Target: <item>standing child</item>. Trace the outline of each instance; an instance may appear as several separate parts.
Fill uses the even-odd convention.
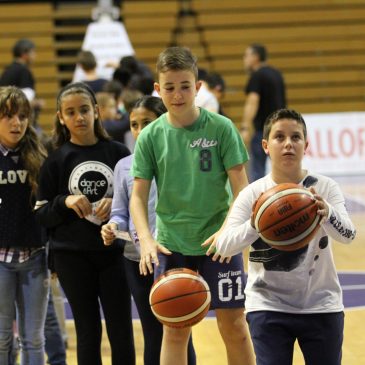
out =
[[[38,365],[44,364],[44,325],[46,314],[48,286],[48,274],[44,240],[42,236],[40,227],[36,222],[33,210],[39,170],[46,155],[34,129],[30,125],[31,107],[24,93],[16,87],[0,87],[0,238],[0,364],[8,365],[13,336],[13,323],[16,311],[18,330],[21,347],[21,364]]]
[[[333,259],[330,237],[342,243],[349,243],[355,238],[355,230],[346,210],[344,198],[337,183],[331,179],[302,168],[302,159],[308,145],[306,126],[302,116],[293,110],[281,109],[269,116],[265,123],[262,145],[265,152],[272,160],[272,172],[248,186],[239,194],[229,215],[225,228],[217,241],[217,253],[222,256],[232,255],[251,245],[249,260],[246,304],[247,316],[256,354],[257,365],[292,365],[294,343],[297,339],[307,365],[340,365],[341,361],[344,321],[342,294]],[[262,241],[251,223],[252,207],[260,194],[279,183],[295,183],[311,189],[314,194],[318,208],[317,214],[322,216],[321,225],[315,236],[306,247],[293,252],[278,251]]]
[[[113,170],[118,160],[130,154],[128,149],[120,143],[109,140],[100,122],[98,108],[94,93],[84,83],[73,83],[62,88],[57,99],[57,115],[55,127],[55,140],[56,150],[49,155],[41,170],[36,214],[40,221],[49,231],[50,250],[53,258],[54,268],[70,304],[75,322],[77,341],[77,357],[79,365],[101,365],[101,335],[102,331],[99,301],[103,310],[111,351],[113,365],[135,363],[129,289],[126,280],[120,247],[105,247],[100,236],[100,225],[109,219],[113,190]]]
[[[226,347],[229,364],[254,364],[250,340],[243,312],[244,302],[244,276],[242,254],[237,255],[228,263],[215,262],[205,256],[205,249],[200,246],[205,240],[212,241],[223,223],[229,207],[229,200],[226,184],[229,179],[234,198],[247,183],[244,165],[248,157],[240,137],[232,122],[228,119],[195,106],[195,98],[200,86],[197,76],[197,66],[195,58],[188,49],[181,47],[170,47],[160,54],[157,63],[158,82],[154,87],[160,95],[168,111],[142,131],[137,142],[132,172],[135,178],[131,200],[131,211],[141,245],[140,273],[145,274],[153,272],[153,263],[156,264],[156,276],[171,268],[186,267],[198,271],[208,282],[212,295],[211,308],[216,310],[218,326]],[[161,365],[180,364],[187,364],[187,348],[191,327],[180,329],[164,326],[164,330],[161,354]],[[151,182],[155,176],[159,196],[156,208],[157,218],[157,242],[153,237],[148,226],[148,199]]]
[[[124,248],[124,260],[127,278],[141,321],[144,338],[144,365],[158,365],[159,363],[162,335],[162,325],[152,313],[149,303],[149,293],[153,283],[153,275],[141,276],[139,272],[139,265],[140,255],[138,247],[139,242],[135,227],[129,213],[129,203],[133,185],[133,178],[130,174],[130,170],[133,160],[133,154],[118,162],[114,172],[114,193],[112,205],[111,216],[108,224],[104,225],[101,232],[105,244],[110,245],[115,238],[114,230],[128,231],[133,241],[126,241]],[[144,96],[136,102],[130,113],[130,127],[135,141],[142,129],[161,115],[167,111],[160,97]],[[151,232],[155,233],[156,222],[155,209],[157,193],[155,184],[153,181],[148,202],[149,224]],[[193,347],[189,346],[189,364],[195,364],[195,355]]]

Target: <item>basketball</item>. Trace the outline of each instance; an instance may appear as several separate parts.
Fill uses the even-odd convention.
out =
[[[151,289],[149,299],[152,311],[158,320],[162,323],[170,327],[181,328],[194,325],[201,321],[206,315],[209,309],[211,298],[209,287],[205,280],[196,272],[186,268],[178,268],[167,271],[156,279]]]
[[[320,216],[317,215],[317,207],[312,193],[308,190],[296,184],[290,183],[279,184],[263,193],[259,198],[254,208],[254,223],[257,231],[262,240],[274,248],[285,251],[293,251],[306,246],[313,237],[319,227]]]

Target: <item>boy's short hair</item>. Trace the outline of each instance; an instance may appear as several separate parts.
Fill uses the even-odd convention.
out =
[[[206,81],[207,83],[208,79],[208,71],[206,69],[198,67],[198,80]]]
[[[121,98],[123,102],[125,110],[130,114],[131,111],[137,100],[144,96],[143,95],[139,90],[126,89],[122,92],[121,97]]]
[[[250,45],[249,48],[251,48],[252,52],[257,55],[260,61],[261,62],[265,62],[267,59],[267,52],[266,47],[261,44],[257,43],[254,43]]]
[[[197,59],[188,48],[184,47],[169,47],[159,54],[156,66],[157,77],[158,79],[160,74],[168,71],[190,71],[193,73],[196,80],[198,79],[198,74]]]
[[[118,100],[120,97],[123,91],[123,85],[118,80],[114,80],[114,79],[106,82],[103,86],[102,91],[113,94],[115,99]]]
[[[263,133],[263,139],[268,140],[273,124],[279,120],[285,119],[294,120],[298,122],[298,123],[302,125],[303,131],[304,139],[307,140],[307,129],[306,124],[301,114],[300,113],[290,109],[279,109],[268,116],[264,124]]]
[[[207,81],[210,89],[218,88],[221,92],[224,92],[226,87],[225,82],[223,78],[220,74],[215,72],[212,72],[208,74],[208,78]]]
[[[27,39],[19,39],[15,44],[13,48],[13,56],[16,58],[20,57],[25,54],[29,53],[31,50],[35,49],[35,45],[31,40]]]
[[[77,56],[77,63],[80,64],[81,68],[86,71],[90,71],[95,69],[97,65],[96,59],[94,55],[91,51],[87,51],[83,50],[79,52]]]
[[[108,105],[109,100],[113,100],[115,101],[114,95],[112,93],[101,91],[103,92],[99,92],[94,96],[96,96],[97,104],[100,107],[104,107],[107,105]]]

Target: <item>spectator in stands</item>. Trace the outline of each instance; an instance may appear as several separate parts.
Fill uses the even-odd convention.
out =
[[[140,76],[141,77],[132,78],[132,79],[129,85],[129,89],[134,90],[136,90],[142,93],[142,95],[152,95],[152,94],[154,90],[154,82],[155,82],[153,78]]]
[[[85,50],[81,50],[78,54],[77,59],[77,63],[81,68],[85,75],[85,80],[81,80],[88,85],[95,93],[102,91],[105,84],[108,80],[99,77],[97,73],[97,63],[94,54],[90,51]]]
[[[286,107],[285,85],[283,77],[280,71],[267,64],[267,50],[263,45],[254,43],[250,45],[246,50],[243,59],[245,70],[251,75],[245,89],[246,95],[246,99],[244,107],[241,128],[242,137],[246,145],[250,147],[250,170],[249,177],[251,182],[265,176],[266,157],[267,156],[262,148],[263,128],[264,123],[267,117],[274,111]]]
[[[137,75],[143,77],[150,78],[154,78],[154,76],[152,72],[148,66],[142,61],[138,59],[134,56],[126,56],[122,58],[121,58],[119,66],[120,68],[128,71],[133,75]]]
[[[123,102],[121,96],[124,88],[121,82],[115,79],[113,79],[104,84],[102,92],[112,93],[116,102],[117,108],[117,117],[118,119],[122,118],[122,117],[124,113],[124,109]]]
[[[207,77],[207,81],[206,79],[208,85],[209,91],[213,93],[217,100],[219,104],[218,114],[224,115],[226,114],[222,111],[221,100],[223,100],[226,86],[223,78],[219,73],[215,72],[210,72]]]
[[[200,107],[204,108],[209,111],[212,112],[218,113],[219,109],[219,103],[215,95],[209,90],[208,81],[208,72],[204,69],[199,68],[198,73],[198,79],[201,84],[201,86],[198,92],[195,100],[195,104]]]
[[[128,70],[124,70],[119,67],[117,67],[113,73],[113,75],[112,79],[118,82],[122,85],[123,88],[128,87],[129,84],[132,76],[130,72]]]
[[[115,140],[124,143],[124,136],[127,131],[129,131],[129,118],[118,119],[117,114],[117,106],[116,101],[113,94],[105,92],[100,92],[96,94],[97,102],[102,123],[104,127],[110,136]]]
[[[13,58],[13,62],[5,68],[0,78],[0,86],[16,86],[24,92],[31,105],[33,115],[32,119],[36,121],[39,113],[44,105],[44,100],[36,98],[35,80],[30,68],[36,57],[35,43],[28,39],[19,39],[14,45],[12,50]]]
[[[143,95],[151,95],[154,89],[154,76],[152,72],[147,65],[143,62],[139,60],[134,56],[124,56],[120,61],[118,65],[109,64],[115,68],[113,75],[113,79],[119,81],[126,88],[135,89],[141,91]]]
[[[31,101],[35,98],[35,81],[32,73],[29,67],[34,61],[36,56],[35,49],[35,44],[31,40],[25,39],[19,39],[15,44],[13,48],[13,54],[14,60],[10,65],[6,67],[3,73],[0,78],[0,86],[16,86],[20,88],[26,95],[28,100]]]
[[[123,104],[124,109],[126,113],[130,114],[131,111],[137,100],[139,100],[143,95],[140,91],[131,89],[125,89],[122,93],[121,97]]]

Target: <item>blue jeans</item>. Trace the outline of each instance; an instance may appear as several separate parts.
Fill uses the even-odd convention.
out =
[[[249,173],[249,179],[251,183],[265,176],[266,174],[266,162],[267,156],[262,148],[262,144],[263,132],[256,131],[253,136],[250,145],[250,150]]]
[[[41,250],[24,263],[8,263],[0,262],[0,365],[8,365],[8,358],[12,343],[13,337],[13,323],[15,316],[15,307],[21,346],[21,365],[44,365],[44,324],[45,320],[49,286],[48,281],[48,271],[46,261],[46,254],[44,250]]]
[[[50,291],[48,304],[47,308],[47,312],[44,331],[45,337],[45,349],[48,359],[48,364],[53,365],[66,365],[66,352],[65,347],[60,328],[56,314],[54,306],[52,293]]]

